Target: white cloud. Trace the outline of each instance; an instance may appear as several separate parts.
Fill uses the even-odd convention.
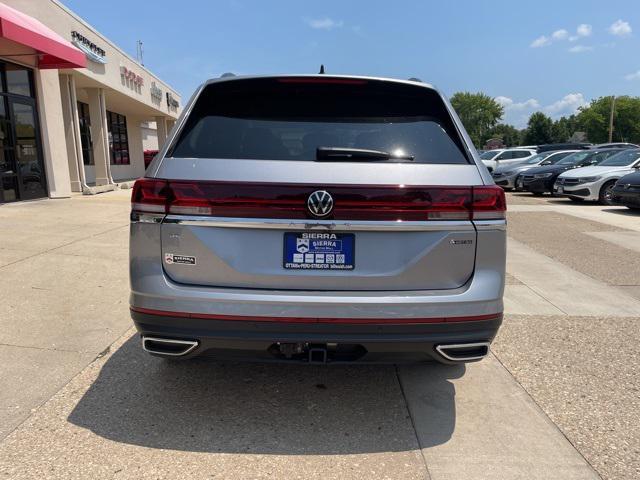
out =
[[[552,43],[551,39],[550,39],[544,35],[542,35],[533,41],[530,45],[531,48],[535,48],[544,47],[549,45]]]
[[[535,39],[530,45],[531,48],[536,48],[548,46],[555,42],[567,40],[571,42],[574,42],[581,38],[587,37],[592,34],[592,26],[589,24],[579,24],[576,29],[576,33],[574,35],[570,35],[568,31],[564,28],[556,30],[549,36],[543,35]]]
[[[559,29],[559,30],[554,31],[551,36],[554,40],[563,40],[567,38],[569,34],[567,30],[563,29]]]
[[[640,70],[639,70],[635,72],[624,76],[625,79],[631,81],[636,80],[640,80]]]
[[[495,97],[496,102],[503,106],[505,113],[502,121],[513,125],[517,128],[525,128],[530,115],[536,111],[542,111],[553,118],[557,118],[575,113],[579,107],[588,104],[581,93],[570,93],[559,100],[550,104],[544,106],[536,99],[531,98],[521,102],[514,101],[511,97],[501,96]]]
[[[337,21],[329,17],[321,17],[323,18],[311,19],[306,20],[306,21],[310,27],[316,29],[331,30],[335,28],[341,28],[345,23],[341,20]]]
[[[576,45],[568,49],[568,52],[573,53],[581,53],[594,50],[592,46],[578,45]]]
[[[592,33],[592,26],[589,24],[579,24],[576,30],[577,36],[582,37],[587,37],[591,35]]]
[[[578,108],[587,105],[588,103],[585,99],[582,93],[571,93],[566,95],[561,99],[551,104],[544,107],[544,112],[553,117],[557,117],[565,115],[570,115],[576,112]]]
[[[535,99],[529,99],[523,102],[514,102],[511,98],[503,96],[494,97],[497,102],[504,107],[505,111],[514,111],[539,108],[540,106],[539,102]]]
[[[617,36],[627,36],[632,33],[632,29],[629,23],[620,19],[619,19],[610,26],[608,30],[610,34]]]

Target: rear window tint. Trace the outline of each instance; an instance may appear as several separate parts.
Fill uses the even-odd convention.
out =
[[[434,90],[414,86],[378,81],[366,81],[350,84],[281,82],[274,78],[237,80],[211,84],[204,89],[195,104],[182,132],[169,153],[172,157],[286,160],[316,160],[316,148],[325,147],[369,149],[414,156],[414,163],[469,164],[462,142],[441,98]]]

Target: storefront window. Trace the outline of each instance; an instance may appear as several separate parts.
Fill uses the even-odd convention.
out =
[[[82,102],[78,102],[78,113],[83,161],[84,165],[94,165],[90,125],[91,127],[89,111],[89,105]]]
[[[17,65],[6,64],[5,69],[6,81],[8,94],[9,93],[26,96],[33,97],[32,86],[31,71]]]
[[[111,163],[116,165],[123,164],[130,164],[128,145],[128,141],[126,120],[126,116],[116,113],[107,111],[107,121],[108,125]]]

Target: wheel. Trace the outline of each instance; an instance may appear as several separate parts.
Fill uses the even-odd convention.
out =
[[[632,206],[626,205],[627,207],[628,208],[634,211],[640,211],[640,207],[638,206]]]
[[[569,197],[570,200],[577,203],[583,202],[584,200],[583,198],[571,197]]]
[[[605,183],[601,188],[599,195],[598,203],[605,205],[610,206],[614,205],[613,198],[613,188],[617,180],[613,180]]]
[[[531,192],[534,196],[538,197],[543,196],[543,192]]]

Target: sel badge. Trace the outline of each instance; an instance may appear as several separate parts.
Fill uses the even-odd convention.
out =
[[[302,238],[298,238],[296,239],[297,243],[297,251],[300,253],[307,253],[309,250],[309,239]]]

